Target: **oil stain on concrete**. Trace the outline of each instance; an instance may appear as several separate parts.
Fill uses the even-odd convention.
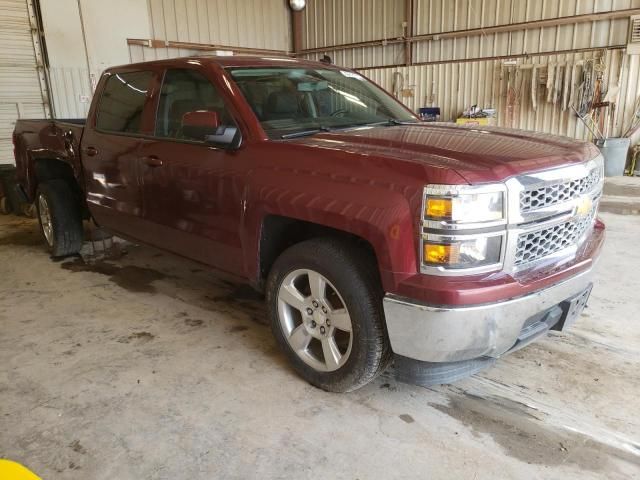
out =
[[[135,332],[125,337],[120,337],[117,341],[120,343],[128,343],[135,342],[139,344],[143,344],[148,342],[154,339],[155,335],[145,331],[141,332]]]
[[[122,288],[135,293],[155,293],[156,289],[152,284],[152,282],[166,278],[167,275],[156,270],[148,268],[130,265],[122,266],[112,264],[104,261],[100,261],[93,263],[85,263],[80,257],[74,260],[61,263],[63,269],[73,272],[91,272],[101,274],[109,277],[109,280]]]
[[[0,239],[0,245],[7,246],[38,246],[43,245],[43,240],[41,234],[36,230],[29,230],[15,229],[17,230],[4,234]]]

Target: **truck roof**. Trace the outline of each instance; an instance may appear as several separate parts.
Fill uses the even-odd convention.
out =
[[[202,55],[200,56],[180,57],[168,59],[134,63],[110,67],[105,72],[122,69],[130,69],[134,67],[149,65],[171,66],[178,67],[187,63],[193,62],[216,64],[223,68],[232,67],[255,67],[278,66],[290,66],[295,65],[312,67],[316,68],[320,67],[325,68],[344,68],[333,65],[320,62],[283,56],[271,55],[252,56],[246,55],[220,56],[208,56]]]

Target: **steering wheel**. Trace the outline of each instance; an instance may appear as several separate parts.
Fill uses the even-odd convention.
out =
[[[345,113],[346,114],[350,112],[345,108],[342,108],[335,111],[330,114],[331,117],[344,117]]]

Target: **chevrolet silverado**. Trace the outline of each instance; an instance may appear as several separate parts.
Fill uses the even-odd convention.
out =
[[[320,63],[292,59],[236,56],[179,58],[110,68],[101,76],[86,120],[19,120],[13,136],[20,195],[36,205],[43,238],[54,258],[76,254],[83,243],[83,220],[90,220],[119,236],[170,251],[240,277],[266,293],[266,306],[275,338],[297,372],[311,384],[330,391],[348,392],[371,381],[393,358],[399,379],[420,384],[448,383],[478,371],[553,329],[564,330],[579,316],[591,290],[591,272],[604,238],[604,226],[596,217],[603,184],[603,159],[594,145],[565,138],[510,129],[462,127],[443,123],[423,123],[396,99],[355,71]]]

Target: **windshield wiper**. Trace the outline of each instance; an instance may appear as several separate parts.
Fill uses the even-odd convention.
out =
[[[338,130],[343,130],[351,128],[374,126],[393,126],[414,125],[419,122],[403,122],[389,117],[386,121],[357,124],[342,125],[334,127],[319,126],[315,128],[281,135],[281,139],[289,139],[311,135],[322,132],[330,132]]]
[[[363,125],[364,126],[394,126],[413,125],[418,123],[416,122],[405,122],[397,120],[393,118],[388,118],[387,120],[379,122],[368,123]]]
[[[306,136],[311,135],[322,132],[329,132],[333,130],[330,127],[320,126],[319,127],[312,129],[280,135],[282,139],[288,139]]]

